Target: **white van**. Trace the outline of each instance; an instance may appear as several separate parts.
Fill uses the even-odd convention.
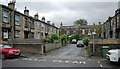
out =
[[[120,49],[112,49],[114,50],[109,50],[107,54],[107,59],[112,62],[119,62],[120,65]]]

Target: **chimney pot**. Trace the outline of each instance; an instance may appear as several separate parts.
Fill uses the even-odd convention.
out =
[[[25,7],[24,14],[28,16],[29,16],[29,9],[28,11],[25,5]]]
[[[39,19],[39,16],[37,12],[34,16],[36,18],[34,19]]]
[[[45,17],[43,15],[42,20],[43,21],[45,22]]]

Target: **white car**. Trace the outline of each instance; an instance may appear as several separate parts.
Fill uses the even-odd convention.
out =
[[[77,40],[76,39],[72,39],[72,44],[76,44],[77,42]]]
[[[119,62],[120,64],[120,49],[112,49],[114,50],[109,50],[107,54],[107,59],[112,62]]]

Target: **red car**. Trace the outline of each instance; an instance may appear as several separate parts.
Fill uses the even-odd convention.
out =
[[[13,48],[7,44],[5,43],[0,43],[0,53],[2,54],[1,57],[3,59],[10,57],[14,57],[22,55],[21,54],[21,53],[19,49]]]

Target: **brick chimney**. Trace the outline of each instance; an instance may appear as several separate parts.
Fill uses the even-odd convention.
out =
[[[11,0],[9,4],[8,2],[8,7],[12,9],[15,9],[15,1],[12,0],[12,2]]]
[[[36,18],[34,19],[39,19],[39,16],[37,12],[34,16]]]
[[[43,21],[45,22],[45,17],[43,15],[42,20]]]
[[[28,16],[29,16],[29,9],[28,11],[26,7],[25,6],[24,14]]]

